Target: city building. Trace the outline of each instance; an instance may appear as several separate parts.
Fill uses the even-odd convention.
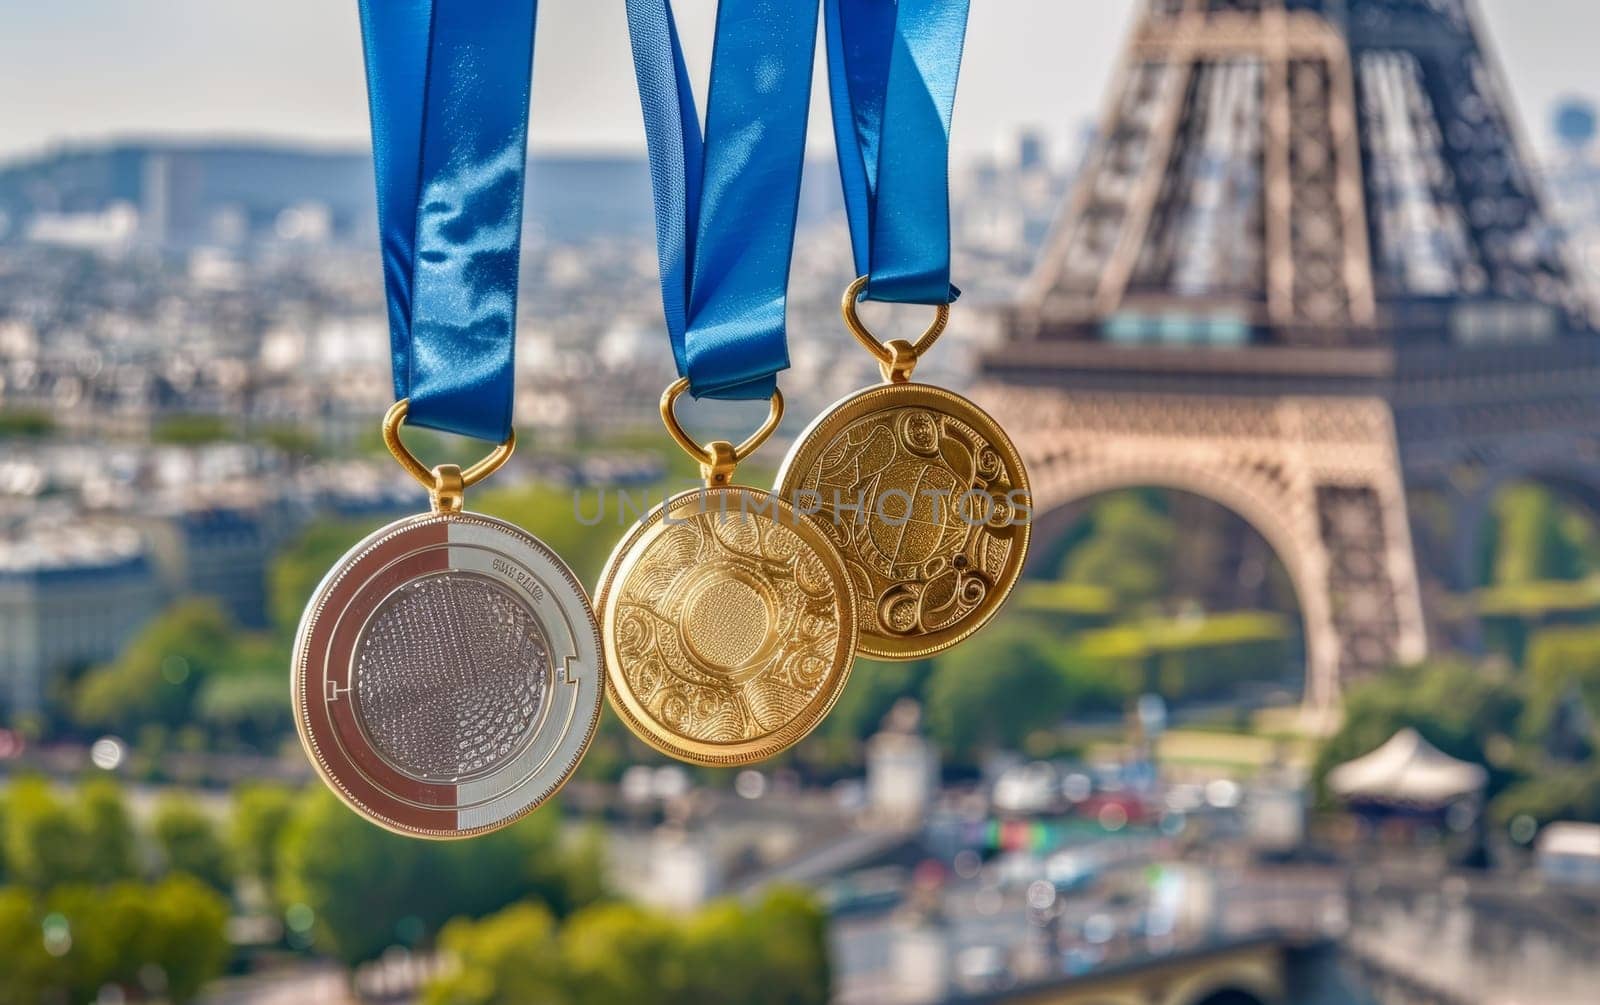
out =
[[[168,595],[214,597],[237,624],[251,629],[268,625],[267,576],[272,560],[296,524],[280,497],[246,491],[243,498],[202,498],[173,505],[137,518],[151,542],[152,556]]]
[[[151,557],[139,534],[126,526],[31,527],[16,539],[0,540],[0,704],[12,719],[38,713],[51,698],[53,680],[62,673],[115,658],[125,643],[161,608],[162,592]]]

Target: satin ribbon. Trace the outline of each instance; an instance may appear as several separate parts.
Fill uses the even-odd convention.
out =
[[[950,283],[949,138],[970,0],[824,0],[830,92],[836,143],[857,274],[869,276],[866,299],[898,303],[937,304],[954,302],[960,292]]]
[[[408,422],[493,442],[505,441],[511,430],[514,342],[529,99],[536,0],[359,0],[370,108],[395,395],[410,400]]]
[[[770,397],[777,373],[789,366],[785,327],[786,292],[801,179],[817,25],[817,0],[721,0],[718,6],[705,131],[703,139],[670,0],[626,0],[627,19],[648,144],[664,310],[677,369],[696,398],[749,399]]]

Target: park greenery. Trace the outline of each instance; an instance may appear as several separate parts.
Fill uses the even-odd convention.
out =
[[[101,886],[71,885],[54,888],[41,897],[21,888],[0,887],[0,957],[8,969],[0,985],[0,1004],[27,1005],[50,1001],[75,1002],[105,1001],[101,991],[109,985],[124,990],[127,996],[187,1002],[220,971],[231,951],[223,932],[228,915],[226,902],[192,877],[176,874],[154,882],[121,881]]]
[[[527,898],[536,899],[559,917],[600,898],[600,848],[594,836],[563,842],[559,812],[535,813],[511,826],[464,843],[421,841],[379,829],[351,812],[320,786],[313,786],[300,799],[293,815],[285,823],[277,843],[276,890],[280,902],[304,905],[315,922],[309,929],[312,946],[352,964],[372,957],[390,945],[426,943],[451,917],[485,915]]]
[[[0,957],[8,970],[0,985],[0,1004],[93,1001],[107,985],[132,995],[186,1002],[223,969],[232,952],[224,930],[232,908],[223,890],[232,877],[224,842],[207,816],[187,801],[170,797],[157,807],[147,827],[136,826],[118,786],[107,780],[88,781],[67,800],[40,779],[13,780],[0,800]]]
[[[1178,545],[1175,517],[1161,510],[1159,498],[1134,493],[1111,496],[1090,513],[1077,544],[1058,563],[1057,576],[1025,584],[1019,603],[1001,614],[979,644],[904,667],[862,661],[840,705],[814,741],[794,754],[793,764],[825,775],[859,767],[862,745],[897,699],[911,697],[926,705],[928,726],[953,763],[973,765],[988,751],[1044,744],[1060,721],[1078,718],[1116,719],[1137,694],[1155,690],[1173,700],[1226,697],[1246,681],[1286,681],[1298,646],[1296,620],[1279,612],[1240,612],[1209,616],[1166,575]],[[291,640],[306,600],[332,563],[371,529],[360,521],[325,521],[307,527],[274,561],[268,586],[269,630],[240,630],[211,600],[182,599],[144,629],[115,660],[72,677],[53,726],[84,739],[110,732],[134,744],[136,770],[157,773],[165,751],[204,750],[274,753],[294,736],[283,685]],[[596,492],[576,500],[568,490],[534,486],[488,490],[475,497],[473,507],[526,527],[562,554],[586,583],[596,578],[618,531],[609,519],[588,527],[572,514],[600,512]],[[608,716],[584,763],[584,777],[614,780],[628,764],[656,757]],[[663,484],[644,493],[656,499],[670,487]]]
[[[1321,747],[1314,773],[1319,782],[1330,767],[1374,749],[1401,728],[1411,726],[1444,752],[1488,769],[1489,817],[1499,827],[1523,816],[1539,825],[1556,820],[1600,821],[1600,767],[1593,756],[1600,747],[1600,536],[1590,516],[1539,485],[1517,484],[1499,494],[1479,558],[1478,607],[1490,653],[1483,657],[1442,656],[1419,666],[1395,669],[1351,687],[1344,696],[1344,726]]]
[[[1451,657],[1395,670],[1352,687],[1346,694],[1344,726],[1320,748],[1314,775],[1320,781],[1333,766],[1373,750],[1401,728],[1412,727],[1446,754],[1482,765],[1488,770],[1489,818],[1499,827],[1523,816],[1540,825],[1557,820],[1600,821],[1600,767],[1593,756],[1600,740],[1595,728],[1600,705],[1600,629],[1549,629],[1538,636],[1533,655],[1537,666],[1519,674],[1496,662],[1473,663]]]
[[[91,1000],[108,984],[130,997],[184,1001],[240,960],[226,929],[230,918],[266,919],[272,951],[317,954],[357,966],[396,946],[438,952],[448,964],[424,994],[429,1005],[543,1001],[588,1005],[628,1002],[824,1002],[829,980],[821,914],[803,895],[778,891],[759,901],[715,904],[686,919],[614,902],[603,888],[600,839],[550,810],[468,843],[419,842],[370,826],[320,786],[245,785],[210,803],[167,794],[131,799],[104,775],[67,790],[20,777],[0,791],[0,1003]],[[1050,757],[1080,750],[1085,730],[1116,731],[1139,695],[1158,692],[1176,707],[1234,704],[1253,690],[1293,691],[1302,650],[1293,592],[1276,562],[1247,575],[1235,560],[1240,524],[1179,497],[1133,490],[1095,501],[977,642],[927,660],[894,664],[860,660],[831,716],[777,765],[820,783],[860,773],[865,743],[899,701],[915,698],[950,770],[971,773],[998,751]],[[1600,535],[1555,495],[1528,485],[1501,494],[1479,562],[1482,590],[1462,599],[1482,612],[1487,656],[1445,658],[1383,674],[1349,688],[1343,728],[1319,746],[1315,778],[1411,725],[1446,752],[1488,767],[1491,821],[1600,820]],[[163,784],[173,754],[281,754],[296,744],[284,686],[291,641],[304,603],[329,565],[371,529],[365,522],[331,521],[310,525],[280,553],[269,574],[269,627],[246,631],[207,598],[181,599],[149,624],[110,662],[65,674],[48,718],[30,727],[49,740],[120,736],[132,749],[123,777]],[[566,556],[582,581],[593,582],[619,529],[609,520],[587,526],[572,514],[598,512],[593,495],[539,486],[491,489],[475,496],[473,507],[525,526]],[[579,777],[612,782],[628,765],[657,758],[607,715]],[[1190,551],[1219,561],[1223,572],[1197,573]],[[723,784],[728,774],[703,769],[702,780]]]
[[[1074,749],[1074,723],[1117,723],[1138,695],[1157,692],[1174,704],[1235,701],[1252,688],[1293,692],[1302,655],[1296,604],[1281,564],[1271,561],[1250,594],[1258,609],[1228,609],[1229,549],[1239,521],[1193,497],[1137,490],[1108,494],[1094,503],[976,644],[909,665],[860,661],[839,704],[813,737],[787,756],[785,763],[823,781],[859,770],[865,742],[897,700],[911,697],[923,705],[927,729],[951,766],[972,768],[997,749],[1043,755]],[[114,661],[69,678],[50,729],[86,740],[109,731],[133,744],[135,774],[160,781],[165,752],[232,751],[272,755],[294,742],[283,684],[290,643],[304,603],[328,567],[371,528],[363,521],[324,521],[309,526],[282,551],[269,573],[269,629],[242,631],[210,600],[180,600],[139,634]],[[1529,696],[1531,715],[1548,715],[1553,700],[1568,697],[1569,677],[1600,660],[1600,644],[1584,627],[1600,622],[1600,537],[1576,509],[1537,486],[1517,485],[1500,494],[1480,558],[1480,604],[1487,644],[1509,666],[1506,687]],[[481,491],[473,507],[526,527],[562,553],[585,582],[595,579],[617,532],[612,518],[588,525],[573,514],[607,512],[599,491],[525,485]],[[657,758],[612,717],[604,717],[580,777],[614,781],[629,764]],[[1368,715],[1357,688],[1351,720],[1387,723],[1394,718]],[[1369,725],[1354,727],[1369,747],[1384,739]],[[1191,571],[1191,551],[1210,556],[1203,576]],[[657,499],[673,486],[663,482],[635,493]],[[1579,693],[1593,707],[1596,687],[1580,682]],[[1389,690],[1404,692],[1399,675]]]
[[[521,902],[480,920],[457,919],[444,929],[439,944],[453,968],[427,990],[425,1005],[506,1005],[531,1001],[556,1005],[609,1005],[644,1002],[662,1005],[824,1005],[830,988],[825,916],[804,893],[779,889],[754,902],[718,901],[685,918],[623,903],[603,903],[581,909],[561,923],[550,910],[536,903]]]
[[[239,787],[228,805],[205,806],[185,796],[165,794],[137,814],[117,783],[102,776],[63,791],[38,778],[14,779],[0,794],[0,959],[5,965],[0,1004],[90,1001],[109,985],[132,997],[188,1001],[234,959],[226,927],[232,915],[267,919],[284,951],[314,951],[356,965],[393,946],[430,947],[448,922],[464,956],[473,958],[482,939],[464,922],[523,905],[554,921],[602,901],[600,845],[591,833],[562,834],[560,812],[539,813],[470,843],[418,841],[375,828],[350,812],[319,784],[297,791],[263,784]]]
[[[600,839],[587,830],[563,834],[559,811],[537,814],[471,842],[422,842],[377,829],[350,812],[319,784],[298,791],[261,784],[239,788],[227,807],[206,808],[184,797],[165,795],[141,818],[115,783],[101,776],[64,791],[34,777],[14,780],[0,796],[0,959],[6,965],[0,1004],[102,1000],[108,987],[128,998],[188,1001],[236,957],[226,931],[230,915],[274,919],[280,952],[317,952],[356,966],[395,946],[439,951],[447,964],[424,998],[439,1005],[488,1005],[530,1002],[612,1005],[642,1001],[740,1005],[754,1000],[819,1005],[827,1000],[829,981],[824,915],[807,895],[779,889],[754,902],[719,901],[690,916],[671,916],[611,900],[602,886]]]
[[[1077,724],[1119,722],[1138,695],[1157,692],[1173,704],[1234,702],[1253,688],[1293,692],[1302,655],[1296,605],[1281,565],[1271,561],[1250,594],[1258,609],[1228,609],[1231,536],[1238,537],[1238,520],[1192,497],[1138,490],[1108,494],[1095,502],[976,644],[908,665],[860,661],[836,709],[809,741],[787,755],[785,763],[821,781],[859,771],[864,743],[899,699],[913,698],[923,706],[925,726],[953,768],[974,768],[994,750],[1019,750],[1041,756],[1073,749]],[[135,776],[162,779],[163,754],[175,751],[230,751],[271,755],[294,743],[283,683],[290,643],[306,600],[327,568],[371,528],[361,521],[325,521],[309,526],[283,550],[270,571],[268,630],[242,631],[211,600],[181,600],[145,628],[114,661],[69,677],[48,730],[86,740],[110,732],[132,744]],[[1502,668],[1458,671],[1478,689],[1499,680],[1533,725],[1497,733],[1512,743],[1547,729],[1556,708],[1597,709],[1600,617],[1600,536],[1573,506],[1538,486],[1516,485],[1500,493],[1480,557],[1480,603],[1486,640]],[[582,581],[594,581],[614,539],[613,519],[587,525],[573,514],[607,512],[596,489],[572,490],[538,485],[491,489],[475,496],[474,507],[526,527],[566,556]],[[1419,700],[1399,674],[1351,694],[1351,726],[1325,750],[1358,753],[1383,741],[1377,734]],[[604,717],[580,777],[614,781],[629,764],[657,758],[612,717]],[[1435,719],[1430,735],[1446,733],[1453,710],[1421,708],[1416,717]],[[1204,577],[1189,571],[1189,551],[1210,556]],[[672,487],[663,482],[635,494],[658,498]],[[1560,783],[1581,789],[1567,773]]]
[[[41,440],[50,436],[56,428],[55,420],[48,412],[36,410],[0,409],[0,441],[8,439],[18,439]]]

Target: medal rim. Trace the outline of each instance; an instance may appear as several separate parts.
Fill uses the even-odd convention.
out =
[[[598,731],[601,709],[605,701],[603,686],[596,688],[582,744],[574,751],[558,777],[543,793],[503,819],[467,828],[449,829],[411,826],[390,817],[353,794],[325,764],[319,741],[312,735],[308,724],[310,663],[309,640],[324,615],[331,590],[358,561],[377,546],[415,528],[431,524],[458,521],[478,524],[505,533],[545,556],[564,579],[585,617],[595,647],[596,673],[605,678],[605,652],[595,608],[580,580],[561,556],[535,536],[507,521],[472,511],[453,513],[422,513],[392,521],[364,537],[333,564],[313,592],[302,615],[293,643],[290,682],[290,696],[297,733],[303,750],[320,780],[350,809],[369,822],[392,833],[425,840],[450,841],[479,836],[508,827],[549,803],[576,774]],[[564,671],[550,654],[551,684]],[[581,721],[582,708],[575,708],[574,721]],[[556,584],[540,582],[548,589]],[[581,636],[582,625],[575,626]],[[543,719],[549,708],[540,712]]]
[[[774,478],[774,488],[787,500],[797,488],[790,480],[798,477],[801,457],[809,451],[818,455],[847,426],[874,412],[915,406],[910,401],[872,409],[863,407],[869,399],[886,396],[929,395],[966,412],[951,415],[983,432],[993,432],[992,443],[1017,474],[1013,487],[1032,493],[1026,466],[1010,437],[996,419],[974,401],[942,386],[914,381],[869,385],[838,399],[821,412],[795,437]],[[859,627],[857,654],[889,662],[911,662],[942,653],[964,642],[990,623],[1003,607],[1022,575],[1031,540],[1031,520],[1018,524],[1018,545],[1012,573],[1004,584],[996,584],[997,599],[986,609],[962,619],[952,628],[904,636],[880,635],[866,624]],[[838,427],[824,437],[824,429],[837,423]],[[859,409],[858,414],[840,417]]]
[[[858,601],[853,579],[825,532],[812,519],[766,489],[743,484],[690,489],[667,498],[634,523],[614,547],[603,568],[593,599],[604,648],[607,703],[634,735],[652,749],[680,761],[711,767],[739,767],[764,761],[802,742],[827,718],[848,685],[858,651],[860,634],[856,613]],[[839,587],[835,592],[841,638],[847,639],[843,657],[829,674],[833,682],[823,702],[802,728],[796,728],[806,718],[799,715],[765,736],[733,743],[719,743],[685,737],[667,729],[642,707],[622,677],[622,661],[615,652],[614,633],[607,628],[615,589],[635,565],[637,548],[675,504],[687,498],[722,494],[767,495],[784,514],[777,521],[790,527],[811,545]]]

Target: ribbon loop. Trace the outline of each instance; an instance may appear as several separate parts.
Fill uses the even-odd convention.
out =
[[[409,399],[409,422],[497,443],[507,440],[511,429],[517,289],[536,0],[360,0],[396,399]]]
[[[816,0],[721,0],[719,7],[703,138],[670,0],[626,0],[627,19],[649,151],[664,313],[679,375],[687,378],[692,396],[725,399],[770,399],[776,386],[776,374],[789,366],[785,324],[786,295],[803,161],[817,23]]]
[[[830,94],[836,143],[857,275],[868,275],[867,300],[933,305],[954,303],[960,293],[950,282],[949,139],[970,0],[824,0]]]

